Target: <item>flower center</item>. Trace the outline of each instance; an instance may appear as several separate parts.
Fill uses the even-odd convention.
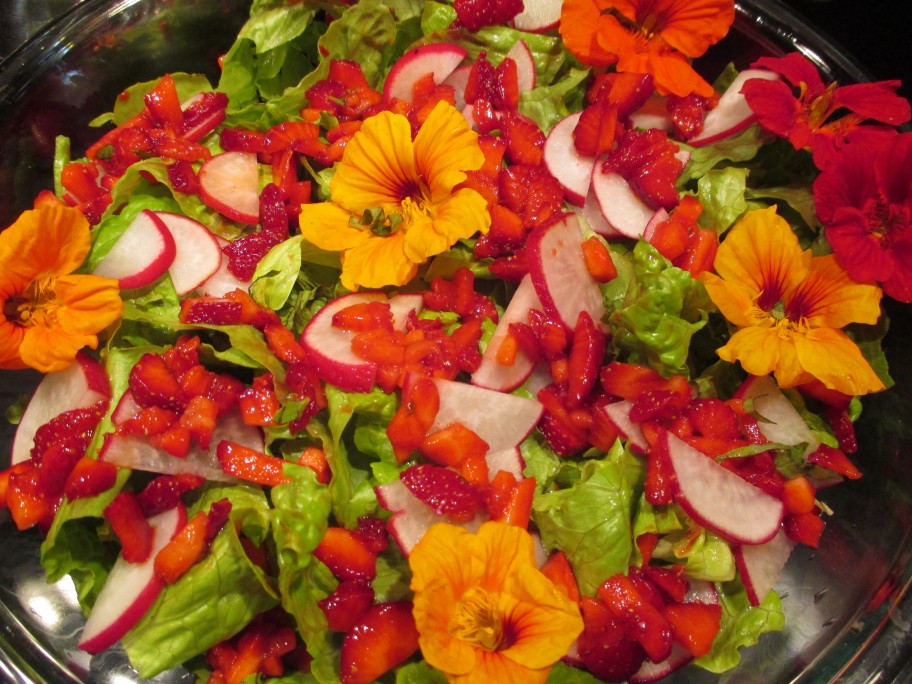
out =
[[[499,651],[505,644],[504,617],[497,606],[497,598],[480,587],[473,587],[462,596],[451,620],[449,630],[452,635],[490,652]]]
[[[3,314],[9,322],[25,327],[30,327],[38,325],[49,326],[55,324],[59,305],[54,287],[55,283],[55,277],[48,275],[44,275],[31,282],[25,291],[8,299],[3,305]]]
[[[908,207],[891,203],[885,198],[881,196],[867,200],[863,210],[867,221],[869,233],[881,243],[883,247],[888,248],[892,239],[891,233],[896,233],[912,224],[912,213]]]

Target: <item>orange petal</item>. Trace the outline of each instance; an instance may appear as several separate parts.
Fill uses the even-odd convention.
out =
[[[565,0],[563,4],[559,32],[567,49],[581,62],[589,66],[605,67],[615,64],[617,60],[616,54],[599,43],[598,37],[604,30],[604,24],[612,22],[619,28],[618,21],[609,15],[602,14],[602,3],[592,0]]]
[[[733,334],[726,345],[716,351],[719,357],[732,363],[739,362],[745,371],[753,375],[765,375],[775,371],[777,380],[782,387],[790,387],[809,381],[812,377],[800,366],[792,336],[771,325],[742,328]]]
[[[868,393],[881,391],[885,388],[883,383],[866,360],[857,345],[841,330],[826,328],[821,328],[810,331],[805,337],[797,338],[795,342],[797,357],[803,368],[830,388],[851,396],[863,395]]]
[[[56,295],[61,305],[57,312],[57,320],[63,330],[76,335],[94,335],[119,319],[123,311],[123,303],[117,281],[93,275],[74,275],[57,278],[55,282]]]
[[[68,367],[73,362],[78,351],[87,346],[94,348],[98,344],[96,335],[76,334],[71,334],[58,327],[49,327],[41,325],[37,325],[25,329],[25,334],[20,349],[21,358],[28,366],[44,373],[48,373],[62,370]]]
[[[370,234],[353,248],[344,252],[342,256],[342,266],[341,283],[348,289],[352,290],[360,287],[379,288],[391,285],[404,285],[416,275],[418,264],[413,262],[405,255],[405,236],[402,232],[385,237],[380,237]]]
[[[20,326],[10,323],[0,312],[0,368],[7,369],[22,369],[28,367],[22,360],[20,356],[20,348],[25,336],[25,329]]]
[[[879,318],[882,293],[881,289],[875,285],[858,283],[852,280],[838,263],[834,254],[813,258],[807,278],[796,290],[790,298],[789,307],[794,306],[807,319],[808,325],[814,328],[842,328],[851,323],[875,324]]]
[[[746,327],[758,324],[757,313],[761,313],[754,303],[756,293],[749,290],[737,281],[729,282],[710,272],[704,272],[699,277],[713,302],[727,320],[739,327]]]
[[[91,246],[89,225],[83,214],[77,209],[60,204],[43,204],[39,208],[23,212],[15,222],[0,233],[0,262],[7,278],[29,281],[42,274],[59,275],[71,273],[82,264]]]

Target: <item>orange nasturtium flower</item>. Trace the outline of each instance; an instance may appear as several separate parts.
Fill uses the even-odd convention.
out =
[[[744,370],[753,375],[774,374],[781,387],[792,387],[817,379],[827,387],[849,395],[860,395],[884,389],[884,385],[856,345],[841,328],[851,323],[874,324],[879,318],[881,291],[876,285],[854,282],[832,255],[816,256],[802,249],[790,225],[772,208],[750,211],[731,229],[718,250],[714,265],[717,275],[706,272],[701,277],[712,300],[728,320],[739,328],[717,353],[724,361],[740,362]]]
[[[411,587],[414,592],[414,612],[422,653],[427,662],[444,673],[449,681],[464,684],[503,682],[544,683],[553,664],[563,656],[584,627],[578,606],[536,568],[532,539],[527,530],[501,522],[486,522],[475,535],[460,527],[443,523],[432,526],[410,554],[409,562],[413,575]]]
[[[615,66],[619,72],[644,73],[652,74],[659,93],[686,96],[692,93],[706,97],[713,96],[714,90],[692,67],[689,60],[698,57],[727,34],[735,15],[733,0],[564,0],[559,32],[566,46],[582,63],[594,66]]]
[[[418,266],[433,256],[444,252],[457,241],[488,230],[490,222],[486,201],[477,191],[466,188],[453,190],[466,179],[466,171],[479,169],[485,161],[475,132],[470,129],[464,117],[450,104],[441,101],[435,107],[413,140],[409,121],[405,116],[383,111],[366,120],[348,144],[330,182],[331,202],[303,205],[299,219],[302,233],[306,239],[322,249],[341,252],[342,266],[341,283],[352,291],[361,286],[373,288],[405,284],[416,274]]]
[[[120,318],[123,308],[117,281],[99,276],[72,274],[80,267],[88,253],[91,245],[89,224],[80,210],[55,203],[42,203],[35,209],[24,212],[12,225],[0,233],[0,368],[13,369],[31,367],[43,372],[59,371],[67,367],[83,347],[97,347],[97,333]]]

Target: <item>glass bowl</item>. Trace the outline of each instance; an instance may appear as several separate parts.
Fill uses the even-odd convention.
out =
[[[912,447],[912,392],[895,391],[869,398],[858,427],[861,449],[854,459],[864,472],[863,479],[821,492],[821,497],[835,512],[816,551],[798,546],[778,584],[788,624],[782,633],[764,636],[758,646],[743,651],[743,663],[734,671],[718,676],[689,667],[665,681],[775,684],[782,682],[904,682],[912,679],[912,599],[906,596],[912,576],[912,470],[905,460]],[[217,58],[229,47],[248,10],[246,0],[85,0],[0,63],[0,225],[8,225],[51,180],[55,135],[68,135],[78,155],[96,134],[86,123],[109,109],[117,93],[134,82],[153,79],[169,71],[197,71],[217,80]],[[38,561],[39,534],[16,532],[5,511],[0,514],[0,678],[13,682],[139,682],[122,651],[114,649],[92,659],[75,648],[83,619],[68,579],[48,586]],[[701,69],[710,80],[730,61],[742,69],[758,56],[798,49],[818,65],[825,77],[844,83],[866,79],[863,69],[842,51],[774,1],[739,2],[736,24],[731,36],[700,60]],[[912,387],[912,356],[901,348],[910,331],[910,310],[891,307],[892,328],[884,344],[899,388]],[[36,385],[38,374],[0,371],[0,408],[5,409]],[[0,420],[0,463],[5,467],[14,428]],[[156,677],[155,682],[192,682],[192,674],[178,669]]]

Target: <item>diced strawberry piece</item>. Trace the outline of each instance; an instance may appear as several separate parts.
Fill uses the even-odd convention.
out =
[[[183,494],[199,487],[205,482],[203,477],[187,473],[174,475],[161,475],[149,482],[137,496],[140,507],[146,517],[151,517],[177,506],[181,501]]]
[[[327,619],[329,632],[348,632],[363,619],[367,612],[373,606],[374,592],[368,583],[358,580],[343,580],[330,595],[317,602]]]
[[[458,22],[464,27],[471,31],[476,31],[484,26],[502,24],[510,21],[523,10],[523,0],[454,0],[453,7],[457,14]]]
[[[448,469],[428,464],[413,465],[401,473],[400,478],[403,483],[416,497],[428,504],[437,515],[448,516],[455,521],[464,521],[472,519],[478,511],[484,507],[484,498],[478,488],[472,485],[456,472]]]
[[[783,486],[782,491],[782,500],[788,513],[800,514],[813,512],[816,505],[816,490],[809,480],[803,476],[796,476],[786,481]]]
[[[542,566],[540,570],[547,577],[574,602],[580,601],[580,594],[578,584],[568,558],[564,552],[560,550],[553,551],[548,559]]]
[[[675,134],[678,139],[687,140],[697,135],[702,130],[706,113],[714,106],[714,98],[708,98],[692,93],[684,97],[671,95],[667,99],[666,106],[671,116]]]
[[[683,602],[689,588],[689,583],[683,574],[683,566],[674,566],[674,569],[668,567],[654,566],[647,565],[640,570],[641,574],[654,585],[659,588],[670,601]]]
[[[68,475],[64,487],[64,495],[70,500],[95,496],[113,487],[117,476],[117,467],[112,464],[94,459],[82,457],[76,463]]]
[[[498,186],[501,203],[522,218],[524,226],[530,229],[546,222],[560,213],[563,205],[563,189],[559,182],[543,166],[524,164],[516,164],[505,169],[499,174]]]
[[[177,423],[168,428],[161,434],[150,437],[150,442],[157,447],[162,449],[171,455],[177,458],[185,458],[189,453],[191,442],[191,435],[189,429]]]
[[[624,620],[631,630],[633,636],[642,646],[653,662],[660,662],[669,656],[673,644],[671,625],[653,605],[646,601],[629,578],[620,573],[611,577],[598,587],[598,593],[609,609],[618,619]]]
[[[317,477],[316,480],[322,484],[328,484],[331,478],[331,470],[324,451],[322,448],[314,446],[304,447],[298,460],[298,464],[309,468],[315,472]]]
[[[108,404],[107,400],[102,400],[89,407],[65,411],[38,428],[35,433],[33,444],[30,454],[33,460],[40,461],[42,453],[54,445],[66,445],[77,451],[84,451],[91,440],[98,423],[106,411]]]
[[[551,384],[538,391],[537,398],[544,406],[544,410],[539,427],[552,449],[560,456],[570,456],[586,448],[588,444],[585,430],[579,429],[575,424],[566,405],[564,394],[556,384]]]
[[[815,451],[808,455],[807,460],[814,464],[844,476],[850,479],[857,479],[863,476],[861,472],[849,459],[843,452],[827,445],[822,444]]]
[[[476,433],[459,422],[450,425],[426,436],[419,447],[420,452],[431,461],[442,466],[458,467],[466,458],[479,456],[483,458],[490,446]]]
[[[654,505],[667,505],[673,502],[675,493],[674,484],[674,476],[668,455],[665,440],[650,440],[650,447],[646,455],[646,472],[644,486],[644,495],[647,501]]]
[[[223,128],[219,135],[219,143],[223,150],[228,151],[233,151],[259,153],[265,151],[266,137],[264,133],[252,130],[232,128]]]
[[[341,666],[340,677],[342,684],[368,684],[412,656],[418,649],[418,633],[412,613],[412,603],[403,601],[377,604],[345,635],[341,650]]]
[[[125,560],[131,563],[142,563],[148,558],[151,551],[154,531],[144,516],[136,495],[122,490],[104,510],[104,515],[121,544],[121,554]]]
[[[271,374],[267,373],[254,379],[252,386],[246,389],[239,394],[237,399],[243,422],[248,425],[261,426],[266,426],[274,424],[275,417],[281,408],[280,402],[276,396]]]
[[[332,326],[340,329],[355,332],[365,332],[380,329],[393,331],[393,316],[388,302],[374,301],[353,304],[338,311],[332,316]]]
[[[206,396],[215,402],[218,407],[219,415],[223,415],[236,405],[239,396],[245,389],[243,383],[236,379],[226,375],[216,374],[206,392]]]
[[[208,450],[219,412],[219,408],[217,403],[205,396],[194,396],[188,402],[179,420],[180,425],[188,430],[191,436],[201,448]]]
[[[665,618],[671,624],[674,640],[685,648],[693,657],[700,657],[707,654],[711,649],[714,640],[720,629],[722,610],[721,604],[709,604],[698,602],[668,603],[661,612]]]
[[[419,448],[435,418],[439,407],[439,397],[436,386],[432,380],[422,377],[416,379],[404,388],[400,406],[387,427],[387,435],[391,442],[398,462],[403,463],[412,452]]]
[[[574,331],[569,357],[569,382],[567,396],[567,403],[570,408],[578,407],[587,399],[598,378],[598,371],[604,358],[606,343],[606,336],[595,324],[588,312],[582,311],[579,315]]]
[[[183,323],[191,323],[213,325],[235,325],[240,323],[242,308],[240,303],[220,298],[206,296],[186,299],[181,302],[181,310],[178,319]]]
[[[666,602],[664,595],[656,585],[637,567],[629,567],[627,577],[642,599],[652,606],[659,610],[663,608]]]
[[[22,531],[37,524],[41,529],[46,530],[50,525],[56,511],[58,501],[43,496],[37,484],[37,468],[33,462],[28,461],[19,464],[6,471],[9,475],[6,496],[6,505],[18,530]]]
[[[162,359],[173,373],[175,377],[179,376],[191,368],[200,364],[199,349],[201,345],[201,341],[199,337],[182,336],[175,344],[164,351],[161,355]]]
[[[533,476],[517,481],[513,480],[510,484],[500,495],[497,504],[500,508],[496,509],[489,505],[492,520],[499,520],[524,529],[528,528],[531,516],[531,509],[536,488],[536,480]],[[495,476],[495,480],[503,474],[509,474],[501,471]],[[514,478],[510,473],[510,479]]]
[[[503,114],[501,118],[502,134],[507,144],[506,156],[514,164],[521,164],[533,166],[540,166],[542,162],[545,139],[545,135],[534,121],[516,112],[509,111]]]
[[[153,405],[140,409],[135,413],[117,426],[117,433],[125,435],[153,436],[162,434],[172,427],[178,419],[179,415],[176,411]]]
[[[216,447],[216,453],[223,472],[247,481],[267,486],[274,486],[289,482],[290,478],[284,474],[285,461],[280,458],[271,456],[251,448],[223,439]]]
[[[679,147],[669,140],[666,133],[659,129],[648,129],[643,131],[629,130],[619,139],[616,147],[608,155],[604,163],[604,170],[609,171],[616,171],[622,175],[641,198],[655,209],[662,207],[669,211],[677,205],[679,197],[675,186],[677,179],[684,167],[684,163],[675,156],[679,151]]]
[[[634,401],[629,414],[630,420],[636,423],[641,423],[656,419],[668,419],[676,417],[687,407],[689,397],[683,396],[679,393],[668,389],[653,389],[642,392]]]
[[[613,147],[617,136],[621,129],[618,119],[616,107],[605,97],[600,98],[582,110],[579,120],[573,131],[574,146],[581,155],[593,157],[609,152]]]
[[[583,258],[587,272],[599,283],[606,283],[614,279],[618,274],[609,250],[598,236],[591,236],[582,243]]]
[[[167,167],[167,172],[168,178],[174,190],[183,194],[190,195],[197,194],[199,187],[198,177],[191,162],[184,160],[176,160]]]
[[[372,552],[380,554],[387,549],[389,543],[386,522],[380,518],[364,516],[358,519],[357,533]]]
[[[153,120],[174,136],[180,132],[183,120],[183,113],[173,78],[170,74],[166,74],[144,97],[145,105]]]
[[[42,495],[51,500],[59,499],[63,494],[67,477],[75,465],[85,453],[85,449],[78,446],[74,446],[70,443],[56,443],[44,451],[37,469],[36,482]]]
[[[341,527],[329,526],[322,539],[314,551],[314,556],[324,563],[337,578],[344,580],[352,580],[371,581],[376,575],[376,566],[377,554],[370,550],[363,540],[357,533]]]
[[[741,437],[741,428],[739,418],[730,405],[716,398],[694,398],[686,408],[686,414],[690,422],[700,435],[711,437],[716,437],[728,440],[735,440]]]
[[[834,434],[837,438],[840,450],[846,453],[855,453],[858,448],[858,444],[853,422],[852,421],[847,410],[839,410],[838,408],[827,406],[825,409],[825,415],[833,430]]]
[[[579,600],[584,623],[584,630],[580,635],[578,641],[578,652],[584,667],[595,676],[605,681],[619,682],[625,681],[638,671],[647,656],[640,644],[630,633],[625,621],[616,617],[603,601],[585,595]]]
[[[208,512],[198,511],[186,524],[157,554],[154,561],[155,575],[166,584],[173,584],[205,556],[211,543],[230,517],[231,505],[227,499],[222,499],[213,503]]]
[[[786,514],[783,524],[783,528],[787,536],[792,540],[812,548],[818,548],[821,537],[826,523],[817,512]]]
[[[167,409],[178,411],[183,409],[186,399],[174,374],[160,355],[148,353],[141,357],[130,372],[129,383],[130,389],[137,404],[142,407],[156,406]]]

